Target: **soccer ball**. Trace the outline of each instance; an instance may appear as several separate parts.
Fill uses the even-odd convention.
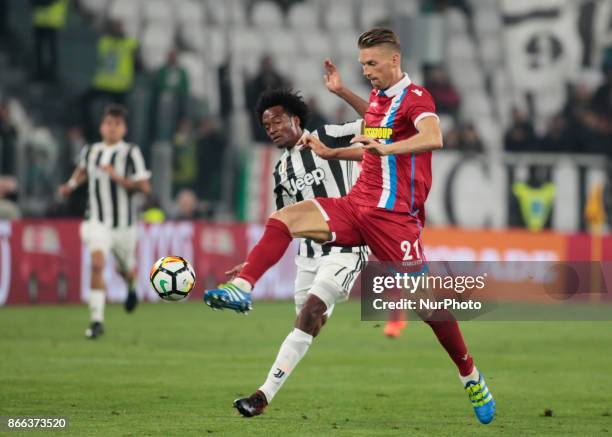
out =
[[[195,274],[193,269],[189,262],[183,258],[178,256],[167,256],[159,259],[153,266],[150,273],[150,280],[153,287],[161,299],[172,301],[176,301],[184,299],[194,287],[195,281]]]

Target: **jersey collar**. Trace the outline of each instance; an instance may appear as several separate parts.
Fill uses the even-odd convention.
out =
[[[392,98],[399,94],[402,90],[410,85],[411,81],[407,73],[403,73],[403,78],[392,86],[385,90],[379,90],[377,96],[383,96],[390,97]]]

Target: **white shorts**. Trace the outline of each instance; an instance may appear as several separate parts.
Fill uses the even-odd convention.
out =
[[[296,313],[300,312],[309,294],[317,295],[327,306],[326,316],[330,317],[335,303],[343,301],[347,299],[355,281],[367,261],[367,254],[337,253],[315,258],[296,256],[297,273],[295,283],[295,299]]]
[[[117,262],[118,269],[123,272],[130,272],[135,266],[135,252],[137,240],[137,229],[135,226],[123,228],[111,228],[101,223],[93,221],[83,221],[80,227],[80,235],[82,240],[90,252],[102,251],[106,257],[109,252],[112,252]]]

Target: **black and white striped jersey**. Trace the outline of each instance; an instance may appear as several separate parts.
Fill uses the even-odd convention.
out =
[[[87,218],[101,223],[111,228],[122,228],[137,225],[136,212],[132,200],[133,194],[112,180],[109,175],[99,167],[111,164],[117,174],[130,180],[142,180],[150,178],[150,173],[146,168],[143,156],[138,146],[121,141],[114,145],[107,145],[101,142],[86,146],[82,149],[78,164],[80,168],[86,169],[88,178],[88,199]]]
[[[294,147],[285,150],[275,167],[274,176],[276,206],[277,210],[300,201],[317,197],[339,197],[347,195],[358,178],[360,170],[357,161],[323,160],[310,150],[302,150],[298,147]],[[348,147],[352,138],[362,132],[362,119],[353,122],[337,125],[325,125],[310,134],[318,136],[323,143],[332,148]],[[367,246],[351,247],[344,247],[321,245],[309,239],[301,239],[298,255],[311,258],[327,255],[331,253],[358,253],[367,254]]]

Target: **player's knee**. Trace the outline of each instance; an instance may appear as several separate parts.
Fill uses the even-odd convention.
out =
[[[282,222],[286,225],[288,229],[291,229],[292,220],[291,219],[291,214],[287,212],[285,208],[279,210],[272,213],[269,218],[277,220]]]
[[[306,329],[318,331],[324,322],[325,314],[327,308],[324,302],[316,296],[310,295],[300,312],[300,317],[301,323]]]
[[[317,337],[320,331],[325,324],[326,324],[328,317],[326,314],[323,314],[319,320],[319,321],[318,325],[317,323],[312,333],[310,334],[314,337]]]
[[[290,207],[286,207],[274,212],[270,216],[271,220],[272,219],[278,220],[285,224],[290,233],[294,236],[300,226],[301,214],[296,210]]]
[[[324,313],[321,317],[321,323],[320,327],[322,328],[326,323],[328,319],[328,316],[325,314]]]
[[[274,219],[281,221],[286,224],[286,220],[288,219],[288,215],[284,208],[281,209],[276,211],[275,211],[271,214],[269,218]]]
[[[310,334],[311,334],[313,338],[316,338],[318,335],[322,327],[321,323],[314,328]]]
[[[301,312],[306,320],[314,322],[322,322],[322,318],[325,317],[325,311],[327,311],[327,307],[323,301],[316,296],[310,295],[306,301],[303,308]]]

